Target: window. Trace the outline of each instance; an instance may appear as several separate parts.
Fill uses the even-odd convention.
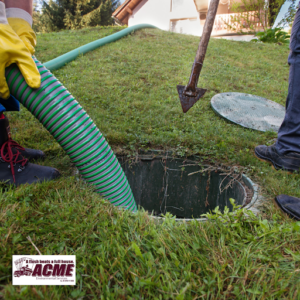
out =
[[[170,30],[171,32],[187,34],[193,34],[198,32],[199,30],[199,28],[197,26],[197,18],[187,18],[183,19],[176,19],[170,20]]]

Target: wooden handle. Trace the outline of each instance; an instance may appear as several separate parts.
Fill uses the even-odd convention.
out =
[[[214,23],[216,15],[220,0],[212,0],[210,3],[204,27],[202,36],[200,41],[195,60],[195,62],[200,63],[202,64],[204,60],[207,49]]]
[[[212,0],[210,3],[205,24],[203,29],[203,33],[200,41],[196,56],[195,61],[193,65],[191,74],[188,85],[186,87],[184,93],[185,96],[196,97],[197,93],[196,89],[198,82],[199,77],[202,67],[207,49],[210,38],[214,23],[219,3],[220,0]]]

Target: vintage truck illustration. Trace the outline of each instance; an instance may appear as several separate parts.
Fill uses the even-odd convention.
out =
[[[32,273],[33,272],[32,269],[28,268],[28,264],[26,267],[21,267],[18,271],[17,269],[14,273],[14,277],[26,276],[30,276]]]

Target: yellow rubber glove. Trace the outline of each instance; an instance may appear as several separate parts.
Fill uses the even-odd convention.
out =
[[[36,41],[36,37],[35,33],[28,22],[27,23],[24,19],[18,18],[7,18],[8,23],[17,34],[24,43],[28,50],[30,51],[32,55],[35,53]]]
[[[23,42],[14,31],[9,24],[0,24],[0,98],[6,99],[10,97],[10,92],[6,81],[5,74],[5,69],[10,65],[14,63],[18,65],[19,69],[28,85],[33,88],[39,88],[41,83],[41,78],[37,68],[32,58],[31,54]]]

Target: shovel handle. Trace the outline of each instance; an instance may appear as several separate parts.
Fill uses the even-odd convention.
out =
[[[195,60],[193,65],[191,74],[189,82],[185,90],[184,94],[188,96],[195,96],[197,86],[200,74],[206,53],[211,34],[213,27],[219,3],[220,0],[212,0],[210,3],[202,35],[197,52]]]

